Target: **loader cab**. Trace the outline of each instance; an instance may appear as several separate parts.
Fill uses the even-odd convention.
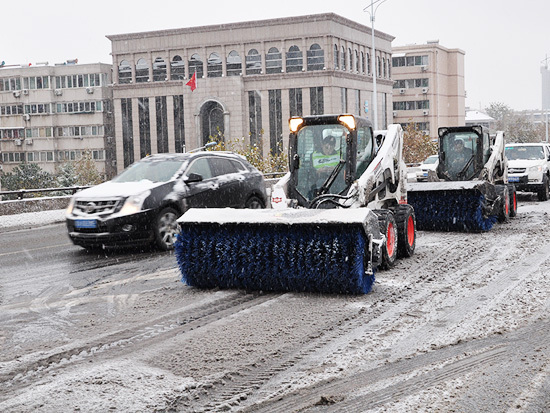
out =
[[[330,194],[344,195],[351,185],[365,170],[373,159],[375,148],[371,124],[368,120],[350,115],[322,115],[318,116],[295,117],[290,119],[289,124],[291,132],[289,139],[290,147],[289,151],[291,179],[289,188],[292,198],[297,199],[299,205],[309,207],[312,200],[321,195]]]
[[[473,179],[479,175],[484,165],[490,157],[490,135],[480,126],[473,126],[469,127],[443,127],[438,129],[439,137],[439,158],[440,160],[437,171],[439,178],[451,181],[468,181]]]

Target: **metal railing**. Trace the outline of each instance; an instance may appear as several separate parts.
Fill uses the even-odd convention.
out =
[[[75,186],[73,187],[62,187],[54,188],[32,189],[22,189],[14,191],[0,191],[0,198],[4,195],[9,196],[16,195],[17,199],[20,200],[24,199],[26,194],[36,193],[59,192],[69,192],[73,194],[78,191],[84,189],[91,187],[89,186]]]

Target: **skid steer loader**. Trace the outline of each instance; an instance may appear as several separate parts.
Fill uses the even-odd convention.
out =
[[[415,208],[418,230],[466,231],[478,232],[490,230],[497,221],[503,222],[517,213],[516,189],[514,185],[508,183],[508,166],[504,150],[504,133],[499,131],[493,138],[482,126],[467,126],[463,127],[443,127],[438,129],[439,141],[439,162],[435,174],[428,177],[428,183],[409,183],[408,190],[409,201]]]
[[[254,210],[214,209],[190,209],[178,219],[180,233],[175,245],[176,256],[184,283],[202,288],[237,288],[268,291],[300,291],[353,294],[366,293],[371,290],[377,268],[391,268],[399,256],[408,257],[414,253],[416,242],[415,210],[407,203],[406,168],[402,158],[403,133],[400,125],[391,125],[379,136],[379,146],[373,133],[370,121],[351,115],[323,115],[290,118],[289,171],[273,188],[271,202],[274,209]]]

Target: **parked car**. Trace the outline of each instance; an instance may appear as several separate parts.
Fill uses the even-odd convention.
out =
[[[162,250],[172,249],[177,229],[176,220],[189,208],[229,207],[234,208],[265,208],[267,200],[263,175],[240,155],[225,152],[204,151],[194,153],[150,155],[132,164],[112,180],[76,193],[72,198],[66,213],[66,222],[70,239],[74,244],[87,248],[153,243]]]
[[[430,170],[432,171],[436,171],[438,164],[438,155],[432,155],[427,158],[420,164],[419,168],[416,173],[416,178],[419,182],[428,180],[428,175]]]
[[[513,183],[518,191],[533,192],[537,193],[539,201],[545,201],[549,199],[550,169],[550,146],[545,143],[515,143],[513,144],[507,144],[505,148],[505,153],[508,160],[508,179],[509,183]]]

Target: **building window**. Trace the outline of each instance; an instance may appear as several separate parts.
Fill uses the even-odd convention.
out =
[[[123,84],[128,83],[132,83],[132,65],[131,67],[127,60],[123,60],[118,66],[118,83]]]
[[[310,90],[310,99],[311,115],[320,115],[324,114],[324,104],[323,87],[311,87]]]
[[[266,67],[266,73],[271,74],[282,73],[282,56],[278,49],[274,47],[269,49],[265,59]]]
[[[168,138],[167,111],[166,96],[156,96],[155,99],[156,108],[157,134],[157,153],[169,153]]]
[[[364,52],[361,52],[361,73],[364,74],[365,74],[365,57]]]
[[[238,76],[242,74],[242,61],[241,57],[237,52],[233,50],[229,54],[227,58],[226,65],[227,76]]]
[[[381,61],[380,57],[378,55],[376,58],[377,77],[381,77],[382,72]]]
[[[393,110],[412,110],[429,109],[429,100],[421,100],[419,101],[407,101],[393,102]]]
[[[290,88],[289,91],[289,99],[290,113],[290,117],[295,116],[303,116],[302,97],[302,88]]]
[[[170,72],[171,74],[171,80],[181,80],[185,79],[185,63],[182,58],[178,55],[177,55],[175,56],[174,56],[171,62]]]
[[[396,80],[393,85],[394,90],[395,89],[419,88],[429,87],[429,79],[427,78],[419,78],[417,79],[404,79]]]
[[[281,89],[269,90],[269,116],[270,138],[270,149],[273,154],[281,154],[283,147],[282,136],[282,120],[281,97]]]
[[[289,48],[289,50],[286,55],[286,71],[289,73],[294,72],[298,72],[302,71],[303,67],[303,56],[301,50],[296,46],[294,45]]]
[[[8,78],[0,79],[0,92],[3,91],[10,91],[21,90],[21,78],[17,77],[19,78]]]
[[[139,124],[140,146],[140,158],[143,158],[151,153],[151,144],[150,121],[149,98],[143,97],[138,99],[138,120]]]
[[[153,65],[153,81],[163,81],[167,80],[166,62],[161,57],[157,57],[154,62]]]
[[[387,78],[387,63],[386,59],[383,59],[383,77],[386,78]]]
[[[345,49],[342,45],[341,50],[341,54],[340,58],[341,66],[341,70],[346,70],[346,56]]]
[[[175,147],[175,152],[180,153],[184,152],[185,144],[185,139],[184,116],[184,106],[183,95],[177,95],[173,96],[174,110],[174,125]]]
[[[256,49],[250,49],[246,57],[246,74],[248,75],[261,74],[261,56]]]
[[[149,68],[147,63],[145,59],[141,58],[137,61],[136,66],[136,83],[140,83],[147,82],[149,79]]]
[[[347,54],[347,58],[349,70],[350,72],[353,71],[352,51],[351,48],[348,48]]]
[[[342,107],[341,113],[346,113],[348,112],[347,103],[347,88],[341,88],[341,109]]]
[[[307,53],[307,71],[324,70],[324,52],[322,48],[317,44],[312,44],[309,49]]]
[[[423,66],[428,65],[428,55],[424,55],[420,56],[412,56],[392,57],[392,67],[417,66]]]
[[[133,138],[132,103],[130,98],[122,98],[121,101],[122,125],[122,135],[124,168],[125,168],[134,162],[134,153]]]
[[[372,66],[371,57],[369,53],[368,52],[366,56],[367,60],[367,69],[368,75],[371,75],[372,71]]]
[[[355,109],[355,113],[357,116],[361,116],[361,103],[360,94],[360,90],[355,90],[355,100],[356,104]]]
[[[222,65],[222,61],[219,54],[215,52],[214,52],[210,54],[210,55],[207,62],[207,76],[212,78],[217,77],[221,77],[223,72]]]
[[[262,127],[261,97],[258,91],[248,91],[249,105],[249,117],[250,139],[250,145],[258,145],[260,141],[261,136],[263,132]]]
[[[199,55],[197,54],[193,54],[190,59],[188,64],[189,70],[189,77],[191,78],[194,72],[195,74],[196,72],[196,78],[202,78],[203,76],[203,63]]]
[[[338,69],[339,67],[339,57],[338,46],[336,45],[334,45],[334,69]]]

